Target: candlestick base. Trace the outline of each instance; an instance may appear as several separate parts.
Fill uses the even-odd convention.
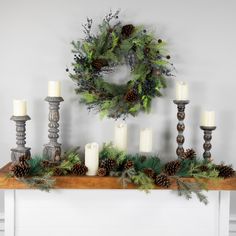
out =
[[[212,135],[212,131],[216,129],[216,126],[200,126],[200,127],[204,132],[204,136],[203,136],[205,143],[204,141],[203,148],[204,150],[203,157],[205,160],[212,161],[211,153],[210,151],[212,147],[211,143]]]
[[[12,162],[16,162],[20,160],[18,159],[22,156],[24,156],[28,159],[32,158],[31,157],[31,151],[30,153],[31,148],[26,148],[26,147],[22,149],[12,148],[11,151],[11,158]]]
[[[57,144],[59,143],[55,144],[48,144],[44,145],[43,155],[45,158],[51,160],[49,161],[58,162],[61,160],[61,144]]]

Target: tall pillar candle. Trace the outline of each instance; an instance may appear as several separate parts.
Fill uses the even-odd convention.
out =
[[[24,100],[13,100],[13,116],[26,116],[27,114],[27,102]]]
[[[140,144],[139,148],[140,152],[143,152],[148,153],[152,152],[152,130],[147,128],[140,130]]]
[[[115,147],[116,147],[121,150],[126,151],[127,149],[127,124],[123,123],[119,123],[121,124],[116,124],[115,126],[114,143]]]
[[[176,100],[182,100],[180,101],[188,100],[188,86],[185,82],[181,81],[180,81],[176,83]]]
[[[48,84],[48,97],[61,97],[61,82],[59,81],[49,81]]]
[[[87,166],[88,170],[87,175],[89,176],[93,176],[97,175],[97,172],[99,164],[99,145],[96,143],[87,143],[85,147],[85,165]]]
[[[201,116],[201,126],[210,127],[214,127],[215,125],[215,112],[213,111],[204,111]]]

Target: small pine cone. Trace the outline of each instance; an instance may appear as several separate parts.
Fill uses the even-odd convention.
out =
[[[156,178],[156,174],[154,170],[151,168],[146,168],[142,171],[150,178],[155,179]]]
[[[201,172],[205,172],[209,171],[209,167],[205,165],[203,165],[199,167],[199,169]]]
[[[53,172],[53,175],[56,176],[63,176],[64,174],[63,170],[59,168],[55,168]]]
[[[103,59],[96,59],[92,61],[92,64],[93,68],[94,68],[98,71],[100,71],[102,67],[108,66],[108,64],[107,60]]]
[[[129,25],[124,25],[121,30],[121,32],[122,36],[127,37],[128,37],[133,33],[135,28],[132,24],[127,24]]]
[[[175,160],[177,161],[172,161],[168,162],[165,166],[165,173],[170,176],[173,176],[174,175],[179,171],[180,167],[181,164],[179,160]]]
[[[130,160],[126,161],[126,163],[124,165],[124,169],[128,170],[129,169],[133,168],[134,166],[134,162],[131,160]]]
[[[109,172],[115,169],[117,165],[116,161],[114,159],[108,158],[103,160],[102,160],[100,164],[100,167],[104,168],[108,171],[106,172]]]
[[[17,164],[13,166],[12,165],[11,170],[15,177],[20,178],[28,176],[29,172],[29,167],[24,167],[18,164]]]
[[[146,55],[150,52],[150,48],[149,47],[145,47],[144,50],[144,54]]]
[[[216,167],[216,171],[217,170],[219,171],[219,175],[217,176],[224,178],[229,178],[234,176],[235,175],[235,171],[234,170],[231,166],[227,166],[222,164],[223,165],[219,165]]]
[[[82,176],[86,174],[88,170],[88,169],[85,165],[81,164],[75,164],[72,169],[72,173],[75,175],[79,175]]]
[[[103,177],[107,175],[107,171],[106,168],[100,167],[97,172],[97,175],[101,177]]]
[[[133,102],[137,101],[139,97],[138,96],[137,90],[136,92],[134,89],[132,89],[128,91],[125,96],[125,100],[129,102]]]
[[[167,188],[169,187],[171,183],[170,184],[170,180],[167,175],[163,174],[161,174],[157,176],[155,180],[155,184],[159,186]]]
[[[182,159],[187,160],[192,160],[196,158],[196,153],[194,149],[186,149],[188,150],[184,151],[182,158]]]

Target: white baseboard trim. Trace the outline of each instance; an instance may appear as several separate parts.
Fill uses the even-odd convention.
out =
[[[231,215],[230,218],[230,224],[229,228],[230,230],[230,234],[235,235],[236,235],[236,215]]]
[[[234,235],[236,236],[236,215],[231,215],[230,218],[229,227],[230,235],[234,236]],[[0,235],[3,231],[4,233],[4,213],[0,213]]]
[[[3,232],[4,232],[4,213],[0,213],[0,233]]]

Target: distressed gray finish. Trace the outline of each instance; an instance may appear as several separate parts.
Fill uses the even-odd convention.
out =
[[[31,155],[29,147],[25,147],[26,141],[26,121],[32,119],[27,115],[25,116],[12,116],[11,119],[12,120],[16,122],[16,141],[17,147],[11,149],[11,158],[12,162],[16,162],[19,161],[19,157],[23,155],[27,156],[29,159]]]
[[[212,131],[216,129],[216,127],[214,126],[210,127],[204,126],[200,126],[200,127],[204,132],[204,136],[203,136],[205,143],[204,141],[203,147],[204,149],[203,158],[210,161],[212,160],[211,157],[211,153],[210,151],[212,147],[211,143],[212,135]]]
[[[44,149],[43,153],[45,157],[52,161],[56,161],[56,162],[61,160],[61,144],[57,142],[57,141],[59,137],[59,119],[60,121],[59,108],[60,102],[64,101],[62,97],[48,97],[45,99],[49,104],[49,117],[48,115],[49,123],[48,125],[49,129],[48,128],[49,135],[48,133],[49,143],[45,145],[44,144]]]
[[[177,106],[177,111],[178,109],[177,116],[178,121],[177,128],[178,134],[176,139],[178,146],[176,150],[176,155],[177,153],[178,158],[182,158],[184,151],[183,145],[185,140],[183,133],[185,129],[184,121],[185,117],[185,107],[189,102],[189,100],[175,100],[173,101]]]

